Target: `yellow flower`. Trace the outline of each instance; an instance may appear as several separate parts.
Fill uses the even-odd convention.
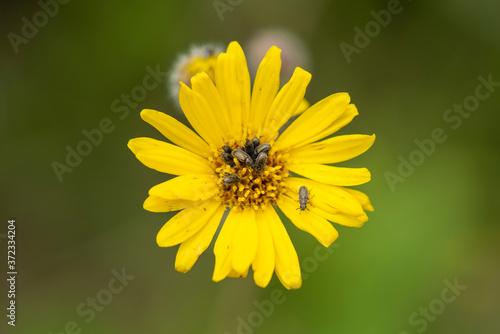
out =
[[[223,51],[218,46],[209,44],[196,46],[194,44],[187,53],[179,56],[172,67],[169,77],[168,86],[171,95],[174,100],[177,100],[180,86],[179,82],[182,82],[190,87],[190,81],[193,76],[198,73],[203,72],[207,73],[209,77],[213,80],[215,76],[215,69],[218,55]]]
[[[280,89],[279,77],[281,65],[280,50],[274,46],[269,49],[259,67],[252,88],[244,54],[238,42],[231,42],[226,53],[221,53],[217,59],[214,82],[204,71],[191,78],[191,88],[182,83],[179,93],[180,104],[188,120],[198,134],[168,115],[152,110],[142,110],[141,117],[161,132],[172,144],[148,138],[134,138],[127,145],[143,164],[158,171],[179,176],[151,188],[144,204],[145,209],[154,212],[180,211],[163,226],[157,236],[158,246],[165,247],[179,245],[175,263],[176,271],[187,272],[211,243],[226,209],[231,208],[214,245],[215,263],[213,281],[219,281],[227,277],[246,277],[251,265],[255,283],[262,287],[267,286],[274,272],[287,289],[299,288],[302,282],[298,257],[287,232],[275,208],[279,207],[295,226],[311,234],[326,248],[337,239],[338,233],[329,221],[347,226],[360,227],[368,220],[365,210],[373,210],[368,197],[364,193],[344,187],[362,184],[370,181],[370,172],[365,168],[346,168],[327,165],[350,159],[366,151],[373,143],[375,135],[343,135],[320,141],[347,124],[358,114],[347,93],[333,94],[308,108],[279,135],[279,131],[297,111],[303,100],[311,75],[298,67],[289,82]],[[308,195],[302,190],[299,204],[299,191],[300,187],[306,187]],[[291,176],[290,172],[300,176]]]

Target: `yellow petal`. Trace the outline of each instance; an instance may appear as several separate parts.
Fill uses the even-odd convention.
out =
[[[300,229],[314,236],[320,243],[326,247],[329,247],[338,237],[338,233],[332,225],[325,219],[314,213],[314,209],[307,210],[302,211],[297,209],[297,202],[287,196],[283,196],[282,200],[279,204],[279,207],[283,212],[292,222],[296,226]]]
[[[275,139],[279,130],[289,119],[296,111],[304,97],[307,86],[311,79],[311,74],[300,68],[296,68],[289,82],[283,86],[277,95],[271,106],[262,130],[262,134],[265,143]]]
[[[193,91],[199,94],[204,97],[207,103],[210,107],[213,113],[217,119],[219,126],[222,131],[220,135],[225,139],[228,139],[229,134],[229,130],[232,126],[230,116],[224,103],[213,81],[207,74],[203,73],[204,74],[199,74],[191,78],[191,84]]]
[[[164,113],[149,109],[144,109],[141,113],[142,119],[150,124],[163,134],[167,138],[175,144],[201,156],[207,156],[209,153],[209,147],[199,136],[183,124],[172,117]]]
[[[326,137],[334,133],[343,127],[351,122],[353,118],[359,114],[357,109],[354,104],[349,104],[345,109],[341,116],[334,121],[323,131],[319,132],[308,140],[307,143],[311,143]]]
[[[352,195],[359,201],[362,206],[363,210],[370,211],[374,211],[374,209],[367,195],[360,191],[348,188],[341,188],[346,191]]]
[[[263,124],[279,89],[280,83],[281,57],[280,59],[281,50],[273,45],[267,52],[259,66],[255,79],[252,92],[250,116],[250,127],[256,132]]]
[[[299,262],[297,254],[286,230],[277,214],[272,206],[268,206],[263,212],[263,216],[268,226],[271,233],[275,250],[276,268],[276,273],[281,283],[288,289],[296,289],[300,288],[302,281]]]
[[[232,269],[233,240],[233,236],[235,231],[238,224],[238,217],[233,210],[231,210],[223,225],[215,243],[214,247],[215,261],[215,265],[214,272],[212,277],[213,281],[217,282],[227,277]]]
[[[254,280],[257,285],[264,288],[268,285],[273,275],[275,264],[275,255],[274,246],[271,233],[261,210],[256,211],[256,219],[258,234],[258,246],[256,255],[252,264],[252,268],[254,273]]]
[[[345,161],[353,158],[363,153],[371,147],[375,139],[375,135],[370,136],[366,135],[346,135],[334,137],[320,142],[314,143],[300,147],[291,151],[288,161],[295,164],[306,163],[314,163],[327,164]]]
[[[229,135],[233,138],[241,138],[242,134],[242,107],[241,103],[242,99],[242,93],[239,86],[237,76],[237,62],[235,54],[222,53],[218,56],[215,77],[215,83],[226,109],[231,122],[231,126],[229,129]]]
[[[219,189],[215,174],[205,174],[203,175],[182,175],[152,187],[149,191],[149,195],[173,200],[182,199],[192,201],[201,201],[212,197],[218,193]]]
[[[187,208],[181,211],[171,218],[160,230],[157,235],[157,244],[161,247],[168,247],[176,245],[188,239],[201,229],[209,220],[221,204],[219,202],[212,200],[209,200],[199,203],[192,207]]]
[[[237,272],[233,269],[231,269],[227,276],[227,277],[238,278],[246,278],[246,277],[248,273],[248,269],[250,268],[247,268],[245,272]]]
[[[309,194],[309,200],[314,207],[324,210],[333,214],[343,214],[351,216],[361,216],[365,214],[359,202],[353,195],[346,191],[347,188],[339,187],[304,178],[295,178],[291,177],[285,179],[286,185],[288,190],[287,195],[296,200],[296,208],[299,208],[298,197],[298,189],[302,186],[307,187]]]
[[[325,137],[318,137],[318,133],[323,132],[344,113],[346,108],[349,104],[350,98],[347,93],[337,93],[327,97],[313,105],[303,113],[282,133],[273,146],[275,150],[288,149],[305,145]]]
[[[371,177],[370,172],[365,168],[352,168],[338,167],[319,164],[287,164],[288,169],[298,174],[311,179],[328,184],[343,186],[350,186],[359,185],[370,181]]]
[[[311,210],[316,214],[323,218],[335,223],[345,226],[354,227],[358,228],[364,225],[364,223],[368,221],[368,216],[364,212],[360,215],[356,216],[350,215],[344,214],[346,213],[326,211],[318,207],[313,207]]]
[[[175,145],[149,138],[142,137],[129,140],[128,146],[135,155],[139,161],[148,167],[156,170],[162,172],[175,175],[194,174],[204,174],[213,173],[213,169],[208,165],[208,161],[195,154]]]
[[[235,273],[242,275],[247,272],[250,265],[254,259],[257,250],[258,242],[258,236],[257,227],[255,219],[255,211],[251,209],[234,213],[235,218],[237,221],[232,243],[233,247],[232,262],[232,267]]]
[[[181,82],[181,87],[179,91],[179,100],[181,107],[190,123],[193,127],[208,144],[212,144],[216,147],[221,147],[223,144],[222,130],[219,125],[216,115],[216,111],[212,110],[204,97],[191,89],[188,86]],[[201,72],[195,76],[192,80],[196,81],[198,76],[205,76],[208,74]]]
[[[223,215],[225,207],[221,205],[209,219],[205,225],[196,233],[188,239],[181,243],[177,253],[175,264],[175,269],[180,272],[184,273],[190,270],[202,253],[207,249],[211,242]]]
[[[244,126],[248,125],[250,113],[250,77],[246,60],[244,53],[241,47],[238,42],[234,41],[229,44],[227,49],[227,53],[235,55],[236,63],[236,74],[237,82],[239,89],[241,97],[241,105],[242,121]]]
[[[296,116],[302,113],[310,107],[310,103],[305,99],[304,98],[294,114],[291,116]]]
[[[149,196],[145,201],[143,205],[144,209],[151,212],[164,212],[177,211],[195,205],[195,202],[189,200],[181,199],[176,200],[166,199],[159,197],[153,196]]]

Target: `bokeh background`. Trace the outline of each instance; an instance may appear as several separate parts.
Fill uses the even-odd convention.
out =
[[[282,333],[498,333],[500,329],[500,289],[498,200],[499,196],[498,157],[499,87],[455,130],[442,117],[447,110],[475,93],[479,75],[500,82],[500,2],[492,0],[401,1],[402,12],[392,15],[391,22],[347,62],[339,46],[343,42],[354,45],[355,27],[362,29],[373,19],[371,12],[387,9],[389,1],[218,1],[230,8],[219,17],[212,1],[111,1],[99,2],[72,1],[59,5],[59,11],[15,52],[8,38],[9,31],[21,36],[24,16],[30,21],[41,8],[37,1],[1,2],[0,149],[0,215],[1,333]],[[158,109],[186,121],[162,83],[120,119],[110,105],[142,82],[148,66],[167,71],[178,55],[195,43],[215,42],[224,45],[237,39],[244,47],[258,30],[284,28],[302,39],[312,56],[306,68],[314,75],[306,96],[312,103],[336,91],[348,91],[361,114],[340,133],[377,134],[374,148],[343,166],[369,167],[373,181],[357,188],[369,194],[376,210],[362,229],[338,227],[340,235],[333,253],[311,270],[301,289],[287,292],[275,276],[266,290],[255,286],[251,277],[211,282],[214,259],[211,245],[188,274],[174,271],[175,248],[158,248],[155,242],[156,233],[172,214],[154,214],[141,209],[149,187],[165,180],[166,176],[142,166],[125,146],[129,138],[145,136],[161,139],[161,135],[138,117],[142,108]],[[55,161],[64,163],[67,144],[73,148],[84,138],[82,131],[97,128],[102,118],[109,118],[115,127],[76,168],[59,182],[51,165]],[[418,148],[413,141],[429,138],[435,128],[442,128],[448,139],[392,191],[386,179],[386,172],[398,173],[399,156],[406,158]],[[7,219],[17,220],[17,327],[6,325],[6,244]],[[89,316],[76,313],[80,304],[103,293],[113,276],[113,269],[136,277],[89,321]],[[285,222],[301,260],[312,259],[319,242]],[[284,300],[260,320],[255,303],[265,303],[275,289],[282,291]],[[452,303],[439,303],[446,280],[468,286]],[[420,315],[429,305],[439,314]],[[258,325],[243,329],[240,318]]]

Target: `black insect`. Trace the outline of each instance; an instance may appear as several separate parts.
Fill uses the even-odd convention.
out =
[[[205,58],[207,58],[214,55],[216,55],[220,52],[214,47],[210,46],[203,46],[203,54]]]
[[[254,164],[253,169],[255,172],[259,174],[263,172],[265,168],[267,161],[267,153],[265,152],[261,152],[257,157]]]
[[[236,166],[235,165],[235,162],[233,161],[233,157],[230,153],[224,152],[222,152],[221,155],[221,157],[224,162],[232,167]]]
[[[307,204],[309,203],[309,193],[307,187],[303,186],[301,186],[298,193],[299,197],[300,210],[303,211],[307,208]]]
[[[254,144],[254,148],[255,148],[260,145],[260,140],[256,137],[255,136],[252,140],[253,144]]]
[[[222,146],[222,148],[226,154],[227,152],[229,155],[232,151],[232,148],[230,146],[226,145]]]
[[[245,163],[247,167],[253,166],[254,163],[252,158],[240,147],[232,151],[232,156],[242,163]]]
[[[255,159],[254,152],[254,144],[252,140],[246,139],[246,141],[244,147],[245,152],[253,159]]]
[[[271,148],[271,145],[269,143],[265,143],[260,145],[255,148],[255,155],[257,156],[261,153],[263,152],[267,154]]]
[[[225,185],[235,185],[239,183],[240,182],[240,178],[238,175],[234,174],[230,174],[224,177],[223,182]]]

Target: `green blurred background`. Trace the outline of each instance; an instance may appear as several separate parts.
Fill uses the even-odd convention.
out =
[[[36,1],[1,2],[0,21],[2,27],[0,92],[1,214],[1,332],[46,333],[80,333],[246,333],[498,333],[500,329],[499,222],[497,216],[499,179],[497,174],[500,89],[495,90],[455,131],[442,117],[447,110],[475,93],[479,75],[500,82],[500,2],[492,0],[403,1],[399,12],[348,64],[338,44],[343,42],[354,45],[355,27],[362,29],[374,18],[370,12],[386,9],[389,1],[232,1],[222,0],[230,9],[220,19],[212,1],[112,1],[89,3],[75,0],[59,6],[59,12],[15,53],[7,33],[21,34],[24,16],[30,20],[42,9]],[[161,139],[160,134],[138,117],[142,108],[158,109],[185,121],[162,83],[122,119],[112,111],[111,103],[142,83],[147,67],[168,70],[178,53],[187,50],[192,43],[216,42],[225,45],[236,39],[244,46],[257,30],[278,27],[287,29],[303,39],[313,56],[308,70],[314,75],[306,96],[312,103],[334,92],[348,91],[361,114],[342,133],[377,134],[375,145],[367,153],[343,165],[370,168],[373,181],[357,188],[369,194],[376,211],[361,229],[338,227],[340,235],[333,252],[325,261],[312,261],[318,242],[286,221],[286,226],[301,260],[312,265],[301,289],[287,292],[275,276],[266,290],[255,286],[251,277],[211,282],[214,260],[211,246],[187,275],[174,271],[175,248],[157,248],[155,234],[172,214],[154,214],[141,209],[149,187],[165,180],[166,176],[142,166],[125,146],[130,137],[148,136]],[[115,127],[76,168],[59,182],[51,165],[55,161],[64,163],[67,145],[74,148],[84,137],[81,131],[97,128],[102,118],[109,118]],[[447,136],[404,183],[397,183],[392,192],[384,173],[397,173],[400,155],[407,159],[417,147],[413,140],[429,138],[435,128],[442,128]],[[7,219],[17,220],[17,327],[6,325],[6,244]],[[136,277],[92,318],[78,314],[76,309],[89,298],[104,297],[114,269]],[[453,302],[443,304],[441,294],[446,280],[468,286]],[[255,304],[266,305],[274,289],[282,290],[284,302],[261,314]],[[426,317],[418,313],[430,307],[438,314]],[[252,325],[241,327],[241,319]]]

